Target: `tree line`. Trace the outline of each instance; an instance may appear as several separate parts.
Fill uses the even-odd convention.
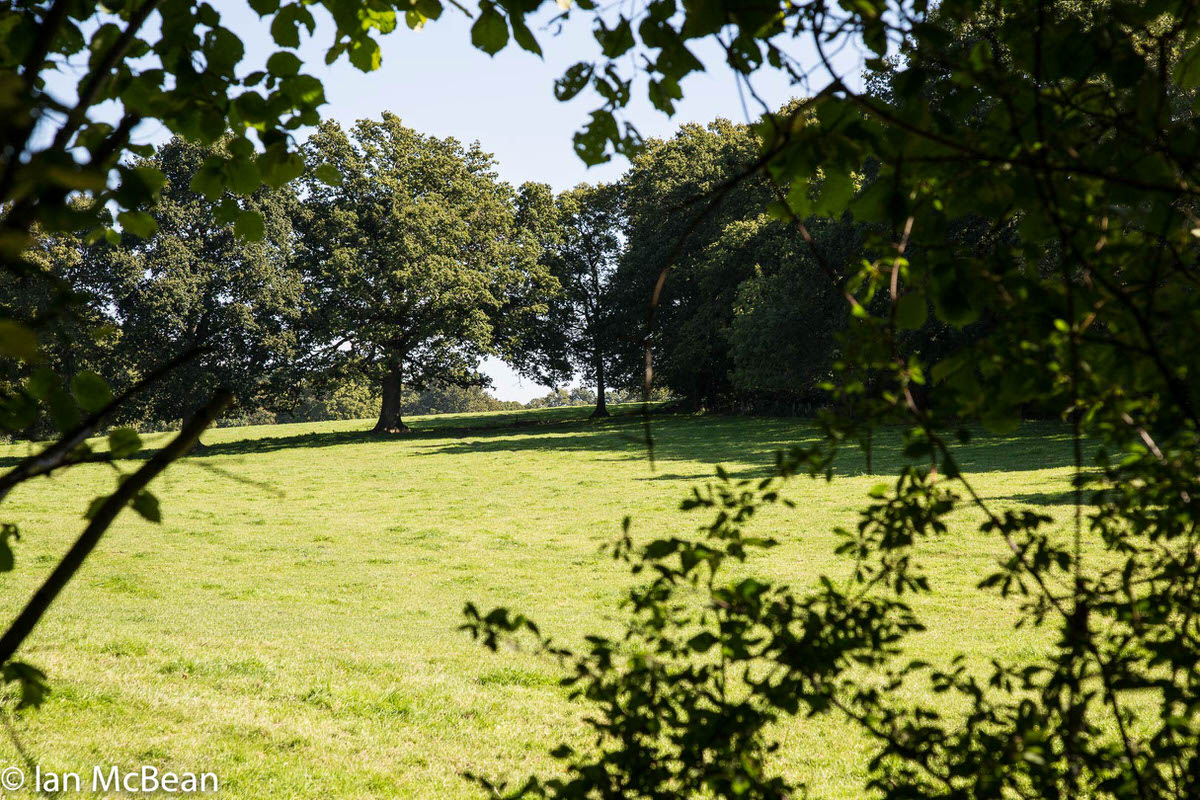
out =
[[[682,126],[672,138],[650,141],[619,182],[554,192],[545,184],[510,185],[499,178],[494,159],[480,147],[416,132],[388,113],[346,129],[326,122],[304,143],[296,177],[276,187],[259,185],[257,173],[229,139],[203,146],[176,136],[132,166],[162,179],[156,203],[105,240],[91,243],[83,232],[41,233],[30,258],[75,288],[82,312],[54,332],[53,369],[65,375],[105,375],[117,392],[134,384],[168,359],[196,354],[129,404],[113,422],[148,428],[184,423],[218,385],[232,388],[236,401],[230,419],[263,422],[376,416],[378,432],[405,431],[404,414],[504,409],[485,389],[480,359],[499,356],[529,378],[560,387],[582,379],[601,417],[613,392],[625,402],[641,395],[647,343],[653,351],[655,397],[675,397],[691,408],[805,412],[826,404],[845,316],[842,297],[816,269],[813,252],[794,238],[786,222],[769,216],[770,182],[752,174],[759,146],[751,127],[723,120]],[[814,221],[813,236],[823,256],[844,265],[862,254],[863,227],[848,217]],[[6,274],[3,288],[29,318],[49,311],[44,282]],[[649,341],[645,314],[656,280],[667,262],[674,264]],[[241,200],[212,178],[216,169],[248,192]],[[536,405],[583,402],[583,395],[560,397],[555,389]],[[728,182],[734,187],[707,206],[699,201]],[[929,323],[927,340],[946,330]],[[10,384],[28,376],[9,371]]]

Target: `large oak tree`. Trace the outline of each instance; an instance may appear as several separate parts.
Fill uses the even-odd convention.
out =
[[[299,224],[313,365],[321,370],[360,371],[379,383],[383,394],[376,432],[407,431],[401,415],[403,388],[421,389],[433,382],[462,386],[485,384],[477,368],[482,356],[513,356],[523,323],[545,313],[545,299],[556,284],[539,260],[541,250],[533,229],[518,222],[522,196],[496,176],[493,157],[476,146],[422,134],[404,126],[398,117],[385,113],[380,120],[360,120],[348,134],[333,122],[323,125],[306,144],[307,172],[302,182],[305,198]]]

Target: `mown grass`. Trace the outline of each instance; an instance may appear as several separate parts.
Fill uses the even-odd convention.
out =
[[[218,773],[222,797],[480,797],[459,775],[464,769],[512,780],[554,768],[546,752],[559,741],[585,744],[579,720],[586,707],[566,700],[555,665],[520,654],[491,655],[456,631],[466,600],[527,610],[547,632],[568,643],[617,624],[616,605],[631,578],[599,550],[615,538],[627,513],[637,538],[690,531],[703,520],[678,512],[679,500],[720,461],[736,475],[762,475],[777,449],[812,437],[810,424],[793,419],[664,416],[654,418],[657,465],[650,469],[637,416],[589,422],[585,409],[557,409],[526,415],[465,415],[414,420],[415,434],[383,440],[363,434],[367,422],[345,422],[215,430],[205,436],[209,448],[176,466],[156,484],[165,521],[154,526],[125,513],[20,654],[49,672],[54,692],[44,707],[15,719],[17,736],[43,769],[89,774],[96,764]],[[1045,641],[1035,632],[1014,629],[1015,604],[974,588],[1003,552],[1003,545],[976,532],[977,519],[965,511],[951,534],[920,549],[938,592],[917,605],[930,630],[913,640],[914,652],[935,663],[965,652],[974,661],[1031,658]],[[803,588],[822,573],[845,575],[847,567],[833,559],[831,527],[852,524],[869,488],[880,480],[848,458],[831,484],[798,479],[787,489],[797,511],[772,510],[756,520],[756,529],[784,543],[750,565],[757,573]],[[112,487],[112,470],[94,465],[24,486],[0,507],[0,518],[22,523],[16,571],[0,577],[4,618],[11,617],[77,534],[89,500]],[[962,462],[998,509],[1032,505],[1068,521],[1069,439],[1057,426],[1026,425],[1017,437],[980,437],[964,450]],[[782,727],[780,763],[818,796],[858,798],[870,743],[836,723],[797,720]],[[0,732],[0,767],[18,760],[14,745]],[[894,474],[900,463],[876,458],[876,472]],[[0,448],[5,464],[25,450],[16,445]]]

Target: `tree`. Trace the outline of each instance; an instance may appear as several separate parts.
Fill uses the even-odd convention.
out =
[[[736,286],[728,323],[714,328],[728,342],[731,390],[752,407],[773,407],[779,403],[824,405],[828,394],[821,387],[832,379],[839,335],[846,327],[845,300],[821,271],[807,244],[798,240],[787,225],[764,214],[755,219],[730,223],[704,255],[705,272],[717,273],[703,283],[721,282],[720,272],[751,275]],[[851,220],[815,220],[808,226],[823,258],[841,268],[861,252],[862,233]]]
[[[289,366],[296,354],[301,279],[293,264],[290,216],[295,197],[289,188],[257,190],[238,204],[230,193],[213,202],[189,188],[193,179],[211,157],[225,157],[221,147],[205,147],[174,137],[151,157],[139,162],[139,168],[160,171],[166,179],[156,203],[146,211],[156,227],[146,239],[126,233],[118,245],[101,248],[121,335],[117,358],[138,378],[165,360],[196,350],[199,354],[143,393],[129,411],[135,419],[153,424],[191,418],[216,386],[230,388],[237,403],[253,409],[276,401],[268,385],[273,374]],[[235,233],[235,215],[248,211],[257,214],[264,224],[257,241],[248,241]]]
[[[537,289],[551,290],[554,282],[539,264],[540,248],[532,234],[517,224],[517,194],[494,174],[492,157],[478,147],[420,134],[402,125],[397,117],[385,113],[380,121],[360,120],[348,136],[335,124],[322,125],[305,146],[309,168],[302,183],[305,194],[300,221],[302,262],[312,311],[307,322],[323,368],[365,372],[382,387],[382,402],[375,432],[406,432],[401,414],[404,386],[420,389],[434,382],[466,387],[485,383],[476,366],[483,355],[505,355],[513,339],[496,335],[531,312],[545,313],[545,304],[536,300]],[[341,177],[331,185],[321,180],[334,170]]]
[[[606,397],[607,377],[614,354],[613,335],[612,280],[622,248],[621,231],[620,190],[618,185],[600,185],[593,187],[585,184],[560,194],[555,201],[559,229],[544,258],[562,287],[562,297],[553,303],[548,328],[551,336],[561,347],[570,373],[584,375],[596,385],[595,418],[608,416]]]
[[[94,248],[89,248],[80,232],[64,231],[49,233],[35,227],[33,246],[24,254],[31,271],[0,271],[0,317],[42,320],[40,362],[36,369],[44,390],[61,379],[66,386],[78,375],[124,374],[119,365],[114,362],[113,351],[120,334],[112,314],[110,284]],[[7,358],[2,362],[5,399],[11,403],[5,410],[10,412],[0,427],[1,431],[42,439],[54,434],[55,426],[68,426],[77,423],[78,408],[60,395],[47,414],[39,413],[37,401],[21,390],[24,382],[32,377],[28,366]],[[70,313],[64,313],[65,302],[70,302]],[[69,300],[62,294],[69,285]]]
[[[418,393],[410,393],[406,396],[404,405],[407,413],[422,414],[455,414],[514,410],[522,408],[521,404],[513,401],[500,401],[478,385],[464,387],[434,384]]]
[[[696,407],[716,407],[731,389],[728,343],[722,332],[732,320],[736,287],[753,275],[753,264],[737,261],[714,263],[705,260],[705,250],[718,240],[728,223],[757,217],[771,198],[768,184],[752,170],[760,148],[750,127],[719,120],[708,125],[686,124],[670,139],[649,141],[635,157],[622,182],[627,226],[627,240],[615,280],[611,305],[619,309],[620,373],[640,380],[647,335],[652,346],[654,380]],[[657,295],[651,316],[653,329],[647,330],[647,308]]]

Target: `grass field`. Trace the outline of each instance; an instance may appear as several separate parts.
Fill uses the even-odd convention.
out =
[[[48,671],[54,692],[43,708],[15,719],[14,731],[41,769],[91,774],[94,764],[217,773],[223,797],[455,798],[480,796],[460,775],[464,769],[513,780],[553,766],[545,751],[563,739],[580,745],[582,705],[567,701],[555,665],[518,654],[492,655],[456,631],[465,600],[529,611],[546,632],[567,642],[615,624],[617,602],[631,578],[598,549],[617,535],[623,515],[633,516],[635,537],[691,530],[700,520],[677,512],[679,500],[720,461],[736,474],[761,475],[776,449],[811,437],[809,424],[793,419],[667,416],[654,418],[658,464],[650,470],[636,416],[591,423],[584,409],[560,409],[518,417],[524,426],[485,427],[514,421],[511,414],[416,418],[414,435],[385,440],[363,434],[369,423],[347,422],[213,430],[206,450],[173,467],[154,487],[164,503],[162,526],[124,514],[22,651],[22,657]],[[976,519],[964,512],[953,535],[922,547],[938,593],[917,605],[929,627],[912,645],[934,662],[964,651],[978,664],[994,656],[1025,658],[1041,645],[1037,634],[1012,628],[1015,605],[974,588],[1001,553],[1001,544],[975,532]],[[831,557],[833,525],[852,524],[875,477],[848,458],[832,484],[798,479],[787,488],[799,510],[769,512],[754,524],[785,543],[750,566],[759,573],[803,587],[821,572],[846,573]],[[97,465],[24,486],[3,504],[1,518],[22,524],[16,571],[0,576],[2,611],[11,617],[81,529],[80,513],[95,495],[112,490],[112,471]],[[1014,438],[979,437],[964,453],[963,465],[999,508],[1034,505],[1066,521],[1069,440],[1059,428],[1028,425]],[[835,724],[799,721],[783,726],[781,761],[789,773],[806,777],[815,796],[858,798],[868,743]],[[0,768],[19,759],[10,738],[0,731]],[[0,462],[7,465],[26,448],[5,445]],[[876,459],[876,471],[894,473],[899,465]]]

